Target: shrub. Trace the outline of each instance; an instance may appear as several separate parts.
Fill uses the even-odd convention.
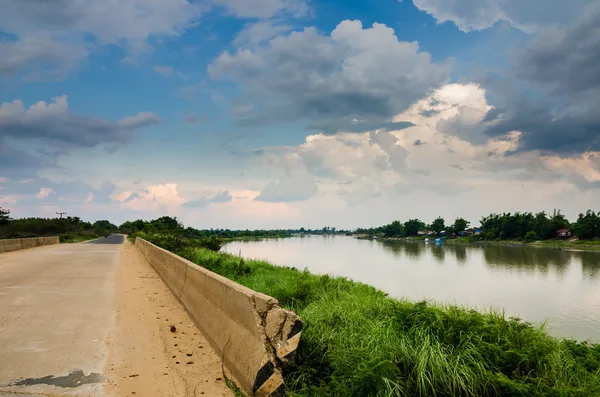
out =
[[[533,231],[530,231],[526,233],[524,237],[524,241],[529,242],[533,242],[538,240],[538,238],[537,234]]]

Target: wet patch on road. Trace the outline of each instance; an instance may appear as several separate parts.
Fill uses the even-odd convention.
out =
[[[55,377],[51,375],[39,378],[28,378],[16,381],[7,386],[30,386],[43,384],[65,388],[75,388],[82,385],[96,383],[100,383],[104,382],[105,378],[102,374],[96,373],[91,373],[87,375],[81,370],[75,370],[68,374],[67,376]]]

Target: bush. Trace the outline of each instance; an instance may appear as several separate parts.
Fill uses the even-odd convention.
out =
[[[538,240],[539,239],[537,235],[534,231],[530,231],[526,233],[524,237],[524,241],[529,242],[533,242]]]

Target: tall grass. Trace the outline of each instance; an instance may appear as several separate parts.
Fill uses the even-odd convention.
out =
[[[370,286],[345,279],[319,276],[291,268],[274,266],[264,261],[247,260],[227,254],[196,248],[183,248],[176,253],[206,268],[251,288],[277,298],[282,306],[296,311],[305,323],[296,362],[284,372],[290,396],[375,396],[380,397],[441,396],[600,396],[600,346],[551,338],[543,329],[514,318],[506,318],[503,313],[493,312],[483,314],[473,310],[451,306],[438,306],[423,302],[411,302],[389,298],[385,293]]]

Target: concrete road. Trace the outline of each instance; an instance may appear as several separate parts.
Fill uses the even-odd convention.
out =
[[[120,234],[85,243],[56,245],[15,252],[0,254],[0,396],[14,396],[13,392],[33,396],[37,395],[52,396],[74,395],[81,396],[103,396],[102,387],[105,377],[103,373],[107,355],[107,338],[115,322],[114,296],[115,270],[123,240]]]

